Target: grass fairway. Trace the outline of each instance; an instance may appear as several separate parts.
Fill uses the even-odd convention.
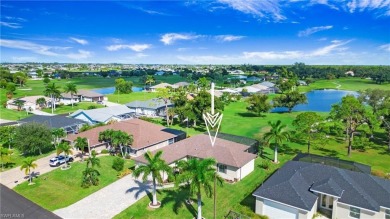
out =
[[[115,156],[104,156],[100,157],[101,162],[101,167],[97,168],[100,173],[100,182],[98,186],[92,186],[88,188],[81,188],[82,172],[85,169],[86,163],[76,162],[71,164],[72,168],[68,170],[64,171],[59,168],[48,173],[44,174],[33,180],[34,185],[28,186],[28,182],[23,183],[14,188],[15,191],[34,202],[51,211],[65,207],[66,207],[97,191],[102,188],[112,183],[118,179],[116,175],[118,173],[111,167]],[[125,168],[130,166],[133,161],[128,159],[125,164]]]
[[[85,110],[89,108],[87,107],[94,106],[97,108],[101,108],[105,106],[101,104],[97,104],[93,102],[81,102],[74,105],[73,109],[71,105],[67,105],[57,106],[55,110],[54,109],[54,114],[63,114],[72,113],[78,110],[78,109],[82,109]],[[47,108],[45,109],[41,110],[48,113],[51,113],[51,108]]]
[[[131,102],[137,100],[147,100],[158,97],[156,92],[133,92],[129,94],[111,94],[107,95],[109,101],[112,102],[123,104]]]
[[[378,84],[377,84],[373,81],[368,79],[354,78],[341,78],[343,79],[325,80],[319,80],[314,83],[313,83],[308,86],[301,86],[299,87],[299,91],[304,92],[317,89],[339,89],[344,90],[357,91],[364,90],[369,88],[372,89],[377,89],[390,90],[390,83]]]

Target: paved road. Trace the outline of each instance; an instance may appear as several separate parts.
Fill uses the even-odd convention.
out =
[[[33,114],[38,115],[50,116],[53,116],[53,114],[38,110],[29,111]]]
[[[103,219],[112,218],[133,204],[138,200],[147,195],[147,192],[151,191],[151,184],[145,184],[138,180],[133,178],[131,174],[124,177],[81,200],[65,208],[55,210],[54,213],[63,218],[86,218]]]
[[[58,219],[61,218],[51,212],[46,210],[15,192],[1,184],[0,185],[0,191],[1,197],[0,201],[1,205],[1,213],[0,218],[15,218],[48,219]]]
[[[19,166],[14,168],[0,173],[0,183],[1,183],[11,189],[15,187],[16,185],[28,180],[28,178],[24,173],[24,171],[21,171]],[[33,170],[33,175],[38,176],[51,171],[59,167],[50,167],[49,164],[49,160],[57,155],[54,153],[47,156],[37,160],[36,162],[38,166],[37,168]],[[75,161],[79,160],[81,158],[73,156],[75,157]],[[78,154],[78,152],[74,152],[74,155]]]

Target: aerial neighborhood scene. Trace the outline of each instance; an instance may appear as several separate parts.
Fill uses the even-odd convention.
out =
[[[286,0],[132,1],[6,1],[0,2],[0,218],[153,219],[193,218],[250,219],[390,219],[390,1],[382,0]]]

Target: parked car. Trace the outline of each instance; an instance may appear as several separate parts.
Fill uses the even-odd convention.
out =
[[[73,156],[70,155],[65,157],[64,155],[60,155],[50,159],[49,164],[50,166],[55,167],[61,165],[65,163],[65,161],[68,162],[72,162],[74,160]]]
[[[97,101],[97,104],[104,104],[104,102],[102,101]]]

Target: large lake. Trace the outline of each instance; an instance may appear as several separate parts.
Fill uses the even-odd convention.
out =
[[[109,87],[105,88],[97,89],[92,90],[94,91],[101,94],[105,95],[107,94],[111,94],[115,92],[115,87]],[[139,92],[143,90],[143,88],[141,87],[132,87],[132,91],[135,92]]]
[[[354,91],[336,90],[328,89],[330,90],[314,90],[307,93],[306,93],[308,104],[300,104],[293,108],[293,111],[311,111],[324,112],[328,112],[332,109],[331,108],[332,105],[340,102],[342,98],[343,97],[349,94],[351,95],[358,96],[358,93]],[[288,110],[287,108],[281,107],[277,107],[272,110],[272,112],[287,112]]]

